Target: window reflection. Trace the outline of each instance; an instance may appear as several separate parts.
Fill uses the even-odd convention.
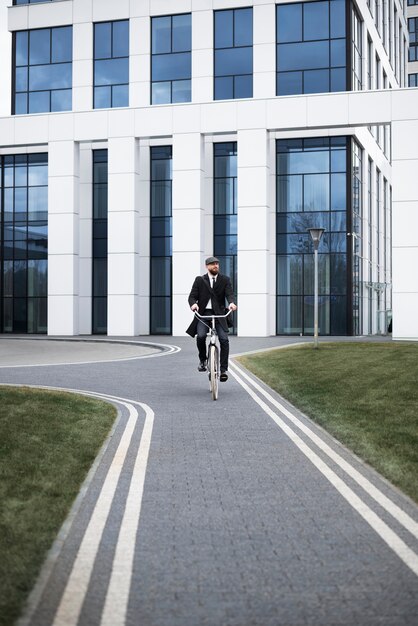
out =
[[[252,97],[253,93],[253,53],[252,49],[253,39],[253,17],[251,8],[236,9],[215,11],[214,18],[215,40],[214,63],[214,100]]]
[[[171,334],[172,322],[172,186],[172,146],[156,146],[151,148],[151,223],[150,228],[151,232],[150,273],[150,334]]]
[[[346,231],[347,181],[346,175],[347,139],[343,137],[285,140],[278,140],[276,145],[277,153],[277,215],[276,219],[277,283],[277,334],[313,334],[313,318],[314,274],[312,241],[307,229],[314,227],[325,228],[319,251],[319,321],[321,334],[347,334],[347,320],[345,307],[347,303],[347,258]]]
[[[214,188],[213,192],[214,202],[214,216],[213,220],[214,234],[214,243],[213,248],[215,256],[222,262],[222,273],[226,273],[230,276],[234,291],[236,293],[237,281],[237,213],[238,209],[237,200],[237,142],[225,142],[213,144],[214,156]],[[232,331],[236,334],[237,326],[237,313],[233,317],[233,326]]]
[[[191,14],[182,14],[160,17],[153,17],[151,29],[151,104],[157,104],[191,102]]]
[[[278,4],[276,8],[276,33],[277,49],[276,54],[277,80],[276,91],[277,95],[286,95],[304,93],[313,93],[346,90],[346,76],[345,78],[346,57],[345,0],[323,0],[321,1],[286,4]]]
[[[72,27],[62,27],[37,29],[15,33],[14,76],[15,80],[14,91],[14,114],[34,113],[67,110],[71,110],[72,104]]]
[[[107,255],[108,233],[107,193],[108,189],[108,155],[107,150],[93,150],[93,235],[92,246],[93,250],[92,269],[92,334],[107,334],[107,275],[108,262]]]
[[[129,106],[129,20],[121,20],[94,24],[94,108],[109,108]]]
[[[47,175],[47,155],[43,154],[0,156],[0,181],[3,169],[4,179],[8,186],[2,190],[3,210],[1,232],[3,244],[1,248],[1,261],[3,265],[3,280],[0,284],[0,297],[3,314],[0,332],[43,333],[47,332],[47,265],[48,243],[47,220],[48,212]]]

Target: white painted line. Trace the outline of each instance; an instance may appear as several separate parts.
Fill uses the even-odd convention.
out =
[[[107,591],[101,622],[102,626],[121,626],[125,624],[133,566],[134,555],[142,501],[145,477],[153,427],[154,413],[149,409],[147,413],[139,448],[133,472],[123,518],[120,529],[113,561],[111,577]]]
[[[110,510],[120,475],[138,418],[137,410],[130,404],[122,402],[127,408],[129,412],[129,417],[122,437],[107,474],[89,523],[80,546],[69,578],[54,619],[53,626],[76,626],[87,590],[102,535]],[[153,412],[147,406],[143,436],[146,432],[146,443],[142,444],[142,436],[140,446],[149,445],[152,427]],[[91,394],[83,392],[87,395],[99,396],[110,399],[112,398],[103,394]],[[126,583],[129,589],[130,578]]]
[[[356,495],[336,473],[327,465],[264,401],[259,398],[256,394],[244,381],[236,372],[231,369],[230,372],[237,381],[247,392],[254,400],[273,420],[279,427],[332,485],[371,527],[381,538],[410,569],[414,574],[418,576],[418,555],[406,545],[404,541]]]
[[[400,524],[416,538],[418,539],[418,523],[403,510],[384,494],[364,476],[327,444],[322,438],[317,435],[286,408],[283,404],[278,401],[237,365],[234,362],[232,365],[238,372],[245,379],[275,407],[283,414],[300,430],[306,435],[330,458],[340,467],[356,482],[361,486],[364,491],[392,516]]]

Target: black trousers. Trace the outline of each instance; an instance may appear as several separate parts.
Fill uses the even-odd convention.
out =
[[[229,347],[229,341],[228,334],[221,325],[219,320],[215,320],[215,326],[218,334],[220,345],[220,365],[221,371],[225,371],[228,369]],[[200,361],[207,361],[207,351],[206,342],[207,334],[209,331],[208,326],[211,327],[211,320],[205,320],[207,326],[200,320],[198,320],[197,331],[197,345]],[[206,309],[201,315],[209,315],[213,314],[212,309]]]

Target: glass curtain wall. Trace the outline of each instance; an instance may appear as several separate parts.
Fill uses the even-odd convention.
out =
[[[48,237],[47,233],[48,215],[48,167],[47,154],[0,156],[1,256],[1,333],[47,333],[47,267]]]
[[[150,334],[172,334],[172,328],[172,146],[157,146],[151,148],[151,222],[150,227],[151,231],[150,276]]]
[[[377,267],[377,283],[376,287],[377,297],[377,313],[376,328],[378,333],[382,333],[381,316],[380,312],[382,308],[382,291],[381,287],[384,280],[382,258],[382,222],[381,191],[381,179],[382,179],[380,170],[376,167],[376,175],[375,179],[376,189],[376,235],[377,251],[376,255]]]
[[[50,1],[58,1],[56,0],[13,0],[13,5],[32,4]]]
[[[408,18],[409,43],[408,62],[418,61],[418,17]]]
[[[152,40],[151,44],[152,52],[151,61],[152,88],[151,104],[165,104],[191,101],[191,14],[186,14],[158,17],[152,17]]]
[[[349,140],[344,137],[280,140],[276,141],[277,157],[277,214],[276,218],[277,284],[277,335],[313,334],[314,312],[314,263],[313,246],[307,228],[320,227],[325,229],[319,248],[318,258],[319,266],[319,331],[321,335],[341,335],[350,334],[349,315],[349,299],[347,243],[346,233],[349,228],[349,206],[347,190],[347,159]]]
[[[237,142],[232,142],[214,143],[214,255],[219,258],[222,273],[230,276],[235,295],[237,291]],[[237,314],[236,311],[233,315],[233,325],[232,332],[236,334],[237,324]]]
[[[351,48],[352,60],[351,64],[352,76],[351,80],[352,84],[351,87],[353,91],[362,90],[363,83],[362,74],[362,62],[363,58],[362,45],[362,22],[354,6],[352,6],[351,13],[352,24],[351,27],[351,35],[352,39]]]
[[[14,46],[13,65],[14,83],[13,114],[20,114],[62,111],[72,110],[72,26],[40,29],[25,31],[19,31],[14,34]]]
[[[347,60],[346,5],[345,0],[327,0],[323,1],[278,4],[276,8],[276,37],[277,45],[276,72],[277,70],[276,95],[284,95],[308,93],[344,91],[348,89],[346,72]]]
[[[108,150],[93,150],[93,237],[92,282],[93,286],[92,295],[92,334],[107,334],[107,328],[108,259]]]
[[[362,234],[362,152],[357,143],[353,139],[352,144],[352,160],[351,164],[352,170],[352,221],[351,236],[353,273],[352,286],[352,334],[357,335],[362,334],[362,324],[363,298],[367,296],[363,289],[362,272],[363,249]]]
[[[214,11],[214,100],[245,98],[251,98],[253,94],[253,17],[252,8],[241,8],[237,9]]]
[[[373,189],[372,184],[373,180],[372,175],[373,162],[369,157],[368,162],[368,170],[367,174],[368,182],[368,193],[367,197],[368,207],[368,222],[367,226],[368,230],[368,331],[367,329],[368,334],[373,334],[373,291],[372,287],[373,279],[373,222],[373,198],[372,193]]]
[[[98,23],[94,24],[94,108],[125,107],[129,105],[129,20]]]

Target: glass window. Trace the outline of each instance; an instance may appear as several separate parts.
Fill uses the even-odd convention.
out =
[[[253,40],[253,17],[251,8],[215,11],[214,34],[214,99],[250,98],[253,94],[253,52],[252,48]]]
[[[276,94],[281,95],[341,91],[346,89],[346,51],[345,4],[344,0],[323,0],[319,1],[287,4],[278,4],[276,8],[276,72]]]
[[[150,252],[150,334],[171,334],[172,322],[172,186],[172,146],[156,146],[151,148],[151,210],[150,231],[151,235]]]
[[[72,27],[61,27],[15,32],[14,79],[14,114],[20,114],[71,110],[72,104]]]
[[[3,243],[0,253],[0,263],[3,267],[3,281],[0,281],[0,303],[3,313],[1,321],[0,332],[45,333],[47,329],[47,275],[48,231],[47,154],[20,155],[0,157],[0,180],[3,169],[4,182],[8,185],[0,190],[0,203],[3,207],[0,237]]]
[[[107,150],[93,150],[93,192],[92,249],[93,253],[92,266],[92,334],[105,334],[107,330],[107,296],[108,266],[107,254],[108,240],[108,215],[107,211],[108,205],[107,195],[108,189],[108,155]]]
[[[351,45],[352,57],[352,90],[361,90],[363,86],[362,71],[362,61],[363,57],[362,44],[362,22],[358,13],[354,6],[352,6],[351,14],[352,24],[352,41]]]
[[[129,20],[94,23],[94,108],[111,108],[129,106]]]
[[[418,60],[418,17],[413,17],[408,19],[409,43],[408,61],[413,62]]]
[[[191,102],[191,14],[176,15],[152,18],[151,33],[151,104],[157,104]]]
[[[219,259],[222,265],[222,271],[230,276],[234,291],[236,291],[237,281],[237,155],[237,143],[233,142],[213,143],[214,161],[214,172],[213,187],[214,208],[213,227],[214,231],[213,248],[214,253]],[[237,326],[237,315],[234,313],[232,332],[236,334]]]
[[[418,85],[418,73],[414,73],[416,74],[409,74],[408,77],[408,86],[411,87],[417,87]]]
[[[304,6],[303,17],[303,21],[304,37],[305,41],[310,40],[314,40],[329,39],[330,34],[329,31],[329,9],[330,9],[328,1],[323,1],[321,2],[309,2]]]
[[[277,213],[276,217],[277,289],[277,334],[313,334],[313,247],[307,229],[320,227],[325,229],[319,248],[319,290],[321,298],[320,317],[321,334],[347,334],[346,313],[342,314],[340,308],[334,311],[335,295],[347,295],[346,257],[347,191],[346,163],[347,159],[347,141],[345,137],[284,140],[276,141],[277,157]]]
[[[33,4],[42,2],[53,1],[58,1],[56,0],[13,0],[12,4],[14,5]]]

